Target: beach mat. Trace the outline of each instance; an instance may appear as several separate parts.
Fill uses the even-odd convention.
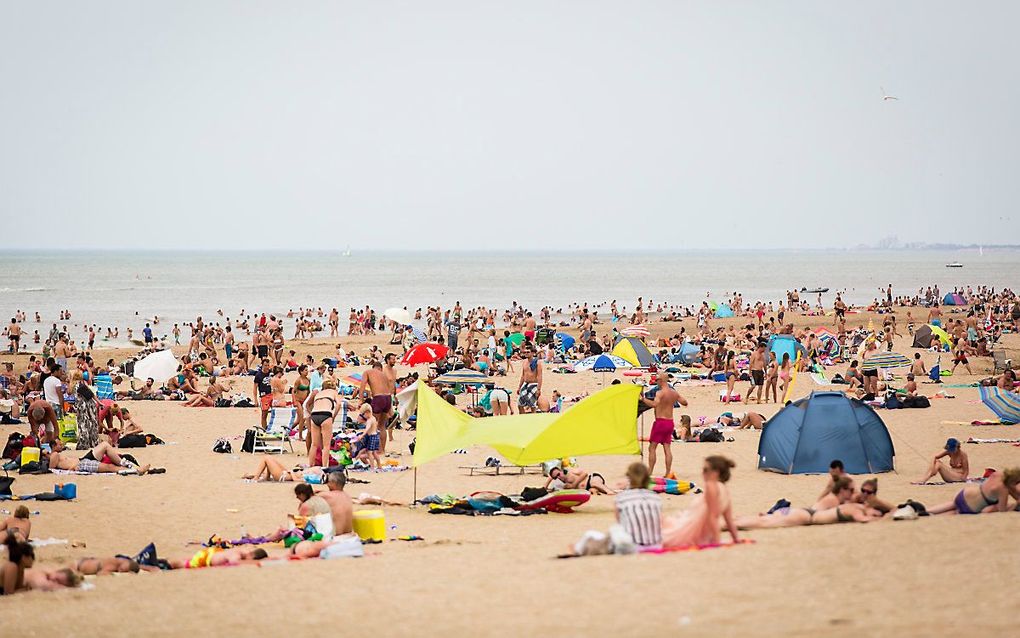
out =
[[[722,543],[703,545],[695,545],[673,548],[643,548],[638,551],[642,554],[664,554],[680,552],[700,551],[712,549],[732,548],[738,545],[746,545],[755,543],[754,539],[742,539],[737,543]]]
[[[1010,443],[1016,445],[1020,445],[1020,438],[1007,439],[1005,438],[977,438],[971,437],[965,443],[978,444],[1005,443]]]

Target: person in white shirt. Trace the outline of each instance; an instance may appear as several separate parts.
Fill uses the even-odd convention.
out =
[[[43,390],[45,400],[50,403],[53,407],[58,419],[63,416],[62,410],[63,398],[63,371],[58,367],[47,377],[43,383]]]
[[[659,495],[648,488],[650,479],[649,469],[644,463],[636,462],[627,469],[629,488],[618,493],[615,500],[617,521],[630,535],[636,545],[643,547],[656,547],[661,545],[661,500]]]

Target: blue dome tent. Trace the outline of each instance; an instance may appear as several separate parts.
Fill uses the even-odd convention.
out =
[[[967,305],[966,299],[961,295],[957,293],[947,293],[943,299],[943,305],[954,306],[960,306]]]
[[[789,354],[791,363],[795,361],[798,352],[805,352],[804,346],[800,344],[793,335],[787,334],[777,334],[771,336],[767,342],[766,351],[776,353],[777,363],[782,364],[783,354]]]
[[[842,460],[846,471],[852,474],[861,474],[891,471],[894,467],[894,448],[889,432],[879,415],[869,406],[840,392],[813,392],[810,396],[791,403],[769,420],[761,436],[758,449],[759,469],[770,470],[788,474],[813,473],[826,473],[833,458]]]

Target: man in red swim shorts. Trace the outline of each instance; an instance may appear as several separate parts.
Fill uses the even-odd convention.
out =
[[[661,372],[657,376],[658,390],[654,399],[642,398],[646,405],[654,409],[655,419],[649,439],[648,452],[649,472],[650,476],[654,470],[656,462],[656,445],[662,445],[664,449],[665,465],[665,478],[676,478],[671,469],[672,463],[671,443],[674,427],[673,413],[676,402],[683,406],[688,406],[687,400],[672,388],[669,382],[668,374]]]

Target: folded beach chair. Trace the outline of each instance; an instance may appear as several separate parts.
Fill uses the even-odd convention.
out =
[[[291,432],[296,422],[296,407],[272,407],[269,412],[265,431],[259,426],[255,427],[255,440],[252,453],[284,453],[282,442],[286,443],[292,453],[294,453],[291,436]]]
[[[540,463],[537,465],[519,466],[511,465],[481,465],[459,466],[459,469],[468,470],[470,476],[474,476],[475,474],[496,476],[507,475],[542,474],[542,467]]]
[[[1006,351],[1002,350],[993,350],[992,353],[994,367],[993,372],[995,374],[1003,373],[1012,362],[1006,358]]]

